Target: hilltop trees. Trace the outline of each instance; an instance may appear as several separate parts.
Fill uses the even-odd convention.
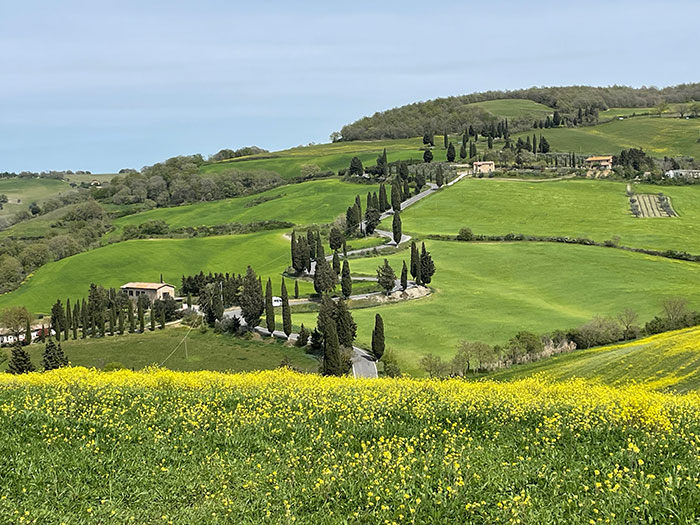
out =
[[[248,266],[243,281],[243,288],[241,296],[241,309],[243,318],[250,329],[252,329],[260,323],[260,320],[265,308],[265,302],[263,298],[262,286],[260,281],[251,266]]]

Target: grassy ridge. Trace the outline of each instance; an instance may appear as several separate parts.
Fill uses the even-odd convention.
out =
[[[39,178],[13,178],[9,179],[0,179],[0,194],[7,195],[9,202],[3,204],[3,208],[0,212],[0,216],[9,215],[13,214],[21,210],[27,210],[30,203],[35,202],[40,203],[50,197],[54,197],[58,193],[70,190],[70,186],[65,182],[60,180]],[[18,198],[21,202],[17,203]]]
[[[133,240],[110,245],[44,265],[16,291],[0,296],[0,308],[12,305],[23,305],[35,313],[48,311],[57,298],[73,298],[86,296],[90,283],[97,283],[109,287],[118,287],[128,281],[142,281],[157,282],[161,273],[166,281],[178,286],[182,276],[197,273],[201,270],[216,272],[244,273],[249,263],[262,278],[271,277],[276,290],[280,289],[281,273],[290,263],[289,241],[284,238],[282,230],[233,236],[180,239]],[[310,283],[300,282],[301,293],[308,293],[313,288]]]
[[[700,307],[700,290],[687,284],[700,281],[700,265],[629,253],[615,249],[540,243],[516,243],[482,244],[430,241],[425,244],[435,260],[437,271],[431,285],[436,292],[428,298],[391,305],[352,311],[358,326],[358,343],[369,348],[375,313],[380,313],[384,320],[387,345],[395,350],[405,372],[422,373],[417,364],[421,356],[430,353],[451,359],[460,340],[480,341],[502,345],[515,333],[524,329],[539,333],[579,326],[596,315],[614,315],[626,308],[635,309],[644,320],[658,313],[663,299],[674,296],[688,297],[693,307]],[[351,271],[372,275],[383,258],[351,260]],[[403,259],[409,260],[408,252],[404,251],[387,258],[398,273]],[[313,326],[317,317],[313,314],[294,315],[294,322]]]
[[[554,235],[584,237],[602,241],[618,236],[622,245],[655,249],[675,249],[700,254],[700,186],[668,187],[633,185],[636,193],[653,193],[662,192],[670,196],[674,207],[681,216],[671,219],[646,219],[633,217],[630,212],[625,183],[587,180],[571,180],[550,182],[500,181],[496,179],[466,179],[411,207],[402,214],[404,231],[425,235],[430,233],[455,235],[461,227],[469,227],[477,234],[504,234],[511,232],[538,235]]]
[[[700,389],[700,327],[660,334],[637,341],[585,350],[576,351],[537,362],[513,367],[490,375],[493,379],[502,380],[520,379],[535,374],[542,374],[554,380],[562,380],[577,377],[595,380],[608,384],[619,385],[633,383],[643,383],[650,387],[683,392]]]
[[[553,109],[545,105],[526,99],[501,99],[468,104],[467,106],[479,107],[502,119],[512,119],[522,117],[531,117],[534,119],[545,119],[547,115],[553,115]]]
[[[0,461],[4,492],[0,502],[0,514],[42,522],[90,523],[301,523],[571,523],[690,523],[698,520],[700,504],[697,473],[700,468],[700,398],[696,395],[672,396],[635,388],[618,389],[577,382],[554,384],[533,380],[512,383],[398,380],[357,381],[350,378],[326,378],[282,372],[228,375],[211,372],[181,373],[166,371],[101,373],[78,368],[16,377],[0,373]]]
[[[275,188],[259,194],[213,202],[200,203],[170,208],[162,208],[123,217],[113,221],[117,233],[127,224],[137,225],[149,220],[163,220],[173,228],[189,226],[214,225],[233,222],[248,223],[267,220],[289,221],[301,225],[330,222],[345,211],[354,201],[355,196],[359,194],[364,207],[367,191],[378,191],[378,186],[345,183],[335,179],[327,179]],[[250,206],[254,201],[272,197],[279,197],[256,205]]]

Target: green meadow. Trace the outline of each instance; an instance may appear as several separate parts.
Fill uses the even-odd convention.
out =
[[[319,362],[298,348],[287,346],[277,339],[253,340],[214,333],[210,328],[205,334],[196,329],[191,330],[187,327],[177,326],[142,334],[131,334],[63,341],[61,345],[71,365],[92,368],[102,368],[111,363],[138,370],[151,365],[158,365],[175,370],[187,371],[210,370],[240,372],[275,368],[285,359],[301,371],[316,372]],[[40,368],[44,345],[39,343],[27,347],[35,367]],[[6,368],[7,363],[0,362],[0,372]],[[182,341],[186,337],[186,344]]]
[[[59,180],[40,178],[10,178],[8,179],[0,179],[0,194],[5,194],[8,198],[8,202],[3,204],[3,208],[0,211],[0,216],[6,215],[10,215],[22,210],[27,210],[31,202],[36,202],[39,204],[50,197],[54,197],[59,193],[67,191],[71,189],[68,183]]]
[[[578,326],[598,315],[614,315],[627,308],[636,310],[644,322],[657,314],[666,298],[680,295],[689,298],[693,307],[700,307],[700,291],[687,285],[700,280],[700,265],[625,252],[618,249],[544,243],[472,243],[429,241],[425,244],[433,256],[437,270],[431,285],[435,292],[429,297],[390,305],[352,310],[358,326],[358,344],[369,348],[375,313],[380,313],[384,320],[387,345],[395,350],[406,372],[421,374],[417,363],[421,356],[431,353],[450,359],[461,340],[503,344],[518,331],[525,330],[541,333]],[[354,274],[373,275],[383,258],[352,259],[350,268]],[[408,260],[410,254],[405,250],[387,257],[398,275],[403,259]],[[293,317],[294,324],[315,325],[316,314],[298,314]]]
[[[508,369],[489,374],[489,378],[500,380],[513,380],[537,374],[559,381],[574,378],[584,378],[616,386],[637,383],[641,383],[654,388],[679,392],[685,392],[700,388],[700,327],[659,334],[632,342],[583,350],[579,350],[545,359],[537,362],[514,366]]]
[[[138,225],[149,220],[163,220],[173,228],[192,226],[213,225],[236,222],[245,224],[258,221],[273,220],[286,221],[301,225],[332,222],[338,215],[344,214],[348,206],[353,205],[356,194],[360,196],[364,210],[367,191],[378,191],[378,186],[346,183],[336,179],[323,179],[274,188],[265,192],[244,197],[201,203],[169,208],[161,208],[116,219],[113,223],[118,234],[126,224]],[[265,199],[271,199],[264,202],[259,202]]]
[[[548,106],[526,99],[501,99],[479,102],[468,105],[482,108],[502,119],[511,119],[525,117],[539,118],[544,119],[548,115],[552,115],[554,110]]]
[[[288,267],[290,259],[289,241],[282,236],[284,232],[279,230],[240,235],[182,239],[161,239],[125,241],[79,254],[42,266],[17,290],[0,296],[0,308],[13,305],[24,305],[33,313],[47,313],[56,299],[79,298],[86,296],[91,282],[108,287],[117,287],[129,281],[157,282],[162,274],[165,281],[179,286],[182,276],[197,273],[201,270],[205,272],[243,273],[250,264],[263,279],[272,278],[275,290],[279,290],[282,272]],[[312,291],[312,283],[300,281],[300,292],[304,294]]]
[[[671,197],[673,207],[679,214],[679,218],[636,218],[631,214],[626,193],[626,183],[589,180],[571,180],[547,182],[509,181],[494,179],[465,179],[414,205],[402,214],[403,230],[417,235],[436,234],[456,235],[461,227],[468,227],[478,234],[505,234],[510,232],[537,235],[553,235],[585,237],[600,241],[619,237],[621,245],[655,249],[672,249],[700,253],[700,186],[665,186],[633,185],[636,193],[663,193]],[[391,225],[385,221],[384,226]]]

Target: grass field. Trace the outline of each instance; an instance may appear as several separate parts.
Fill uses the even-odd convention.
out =
[[[117,235],[126,224],[138,225],[148,220],[163,220],[173,228],[188,226],[215,225],[233,222],[248,223],[267,220],[289,221],[301,225],[332,222],[338,215],[345,214],[346,208],[353,204],[356,195],[360,195],[364,210],[367,191],[378,191],[378,186],[346,183],[336,179],[325,179],[280,187],[261,193],[244,197],[219,201],[194,204],[170,208],[163,208],[141,213],[125,216],[114,221]],[[246,207],[257,200],[276,196],[280,197],[252,206]]]
[[[3,484],[0,513],[12,522],[225,524],[281,523],[350,524],[381,523],[691,523],[699,520],[700,397],[671,395],[633,388],[594,386],[582,381],[554,384],[533,380],[509,383],[449,381],[387,380],[362,381],[295,374],[283,371],[228,375],[213,372],[179,373],[167,371],[101,373],[79,368],[20,376],[0,374],[0,468]]]
[[[513,380],[539,374],[558,381],[576,377],[599,381],[606,384],[618,385],[641,383],[652,388],[682,392],[700,389],[700,327],[659,334],[636,341],[621,344],[576,351],[529,364],[519,365],[491,374],[491,378],[499,380]]]
[[[501,99],[474,103],[467,105],[480,107],[488,111],[502,119],[512,119],[520,117],[528,117],[544,119],[548,115],[553,115],[553,109],[545,105],[530,100],[522,99]]]
[[[535,130],[537,135],[543,134],[550,145],[552,151],[573,152],[585,154],[618,154],[623,149],[642,147],[646,153],[656,157],[688,155],[696,158],[700,157],[700,143],[697,142],[700,137],[700,119],[659,118],[650,116],[616,120],[590,127],[560,128]],[[532,135],[533,131],[513,135],[513,139]]]
[[[5,194],[8,198],[8,203],[3,203],[3,208],[0,212],[0,216],[6,215],[10,215],[22,210],[27,210],[31,202],[37,202],[38,204],[50,197],[55,197],[58,193],[70,190],[69,184],[60,180],[32,178],[13,178],[9,179],[0,179],[0,194]]]
[[[402,214],[404,232],[421,234],[455,234],[463,227],[469,227],[477,234],[505,234],[510,232],[537,235],[556,235],[586,237],[602,241],[618,236],[622,245],[656,249],[674,249],[700,253],[700,186],[669,187],[634,185],[635,193],[663,193],[670,196],[674,208],[680,217],[660,220],[633,217],[630,212],[625,183],[587,180],[572,180],[548,182],[502,181],[495,179],[464,179],[455,185],[414,205]]]
[[[354,310],[353,315],[358,325],[359,346],[369,347],[375,314],[380,313],[384,320],[387,345],[395,350],[405,372],[421,374],[417,363],[421,356],[431,353],[450,359],[461,340],[503,344],[520,329],[540,333],[579,326],[596,315],[614,315],[627,308],[636,310],[644,322],[659,313],[664,299],[674,296],[687,297],[695,308],[700,307],[700,288],[692,284],[700,282],[700,265],[624,252],[616,249],[541,243],[511,243],[483,244],[429,241],[425,244],[433,256],[437,270],[432,284],[435,293],[427,298],[378,307]],[[351,260],[352,273],[372,275],[383,258]],[[408,263],[409,253],[404,251],[387,257],[398,274],[404,257]],[[315,325],[315,314],[297,314],[293,319],[295,324]]]
[[[248,340],[242,338],[216,334],[211,330],[204,334],[197,329],[190,330],[186,327],[169,327],[164,330],[135,334],[109,336],[99,339],[61,341],[61,345],[72,366],[82,366],[90,368],[102,368],[109,363],[118,363],[127,368],[138,370],[151,365],[161,365],[167,368],[184,371],[211,370],[238,372],[276,368],[285,357],[297,368],[309,372],[316,372],[319,363],[299,349],[287,346],[275,339],[268,339],[264,341]],[[36,343],[27,347],[36,369],[40,369],[44,344]],[[6,361],[0,364],[0,373],[8,366]],[[186,347],[181,342],[187,334]],[[9,353],[9,349],[1,349],[0,352]]]
[[[282,230],[241,235],[182,239],[133,240],[110,245],[44,265],[16,291],[0,296],[0,308],[12,305],[24,305],[33,313],[46,313],[57,298],[79,298],[86,296],[90,283],[96,283],[108,287],[117,287],[129,281],[158,282],[161,273],[166,281],[179,287],[182,274],[189,275],[202,271],[244,273],[248,264],[264,279],[271,276],[276,291],[280,288],[281,274],[290,264],[289,241],[284,238]],[[312,284],[300,281],[300,292],[305,293],[312,291]]]

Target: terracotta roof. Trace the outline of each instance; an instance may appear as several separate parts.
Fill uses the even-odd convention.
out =
[[[475,165],[479,165],[494,164],[494,161],[476,161],[472,164]]]
[[[141,289],[157,290],[161,288],[166,286],[174,288],[175,287],[171,285],[166,283],[159,283],[137,282],[130,282],[125,284],[120,287],[122,289],[126,288]]]
[[[612,160],[612,156],[592,156],[585,159],[587,161],[610,161]]]

